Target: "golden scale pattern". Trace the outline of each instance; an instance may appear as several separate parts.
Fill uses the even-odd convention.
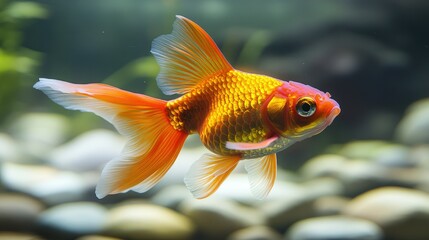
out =
[[[242,152],[225,148],[226,141],[239,142],[248,142],[255,143],[263,141],[267,138],[268,130],[264,124],[261,115],[261,107],[273,90],[283,83],[279,80],[266,76],[246,73],[236,70],[232,70],[221,75],[213,77],[203,82],[190,92],[178,98],[167,103],[167,110],[171,124],[177,130],[185,131],[191,133],[199,133],[202,141],[207,148],[216,153],[224,155],[236,155]]]

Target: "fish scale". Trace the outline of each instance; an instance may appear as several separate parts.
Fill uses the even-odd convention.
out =
[[[167,110],[171,124],[175,129],[191,133],[199,133],[203,143],[207,148],[216,153],[225,155],[234,155],[239,154],[255,156],[259,156],[258,152],[266,152],[259,150],[248,150],[244,151],[232,150],[225,147],[226,141],[239,142],[251,142],[255,143],[263,141],[270,134],[270,130],[264,123],[261,114],[261,107],[267,98],[282,82],[276,79],[266,76],[241,72],[236,70],[233,70],[211,78],[203,82],[193,90],[179,98],[171,101],[167,103]]]

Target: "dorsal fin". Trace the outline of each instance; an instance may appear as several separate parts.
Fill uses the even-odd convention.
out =
[[[200,26],[188,19],[182,16],[177,16],[173,26],[173,30],[171,34],[160,36],[153,41],[151,52],[155,57],[160,67],[160,72],[157,78],[158,85],[163,92],[168,95],[175,94],[183,94],[188,92],[200,82],[216,74],[229,71],[232,67],[225,58],[215,43],[211,38]]]

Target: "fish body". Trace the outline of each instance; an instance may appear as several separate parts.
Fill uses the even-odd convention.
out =
[[[198,87],[181,97],[168,103],[167,106],[172,124],[176,129],[193,133],[198,133],[204,145],[210,150],[215,153],[223,155],[231,155],[242,154],[243,159],[251,155],[258,157],[265,155],[263,149],[250,150],[244,151],[229,149],[225,146],[227,142],[240,142],[259,143],[270,137],[272,132],[267,124],[265,124],[261,112],[262,107],[267,98],[276,88],[282,84],[281,81],[265,76],[246,73],[235,70],[232,70],[209,79]],[[255,155],[257,151],[261,154]]]
[[[97,196],[101,198],[107,195],[132,190],[139,192],[145,192],[154,186],[170,168],[180,151],[188,134],[199,134],[202,142],[212,153],[204,155],[194,163],[185,178],[185,183],[195,198],[203,198],[212,195],[232,171],[240,160],[245,160],[245,167],[248,172],[252,192],[259,198],[265,198],[273,186],[276,176],[276,153],[299,141],[319,133],[329,125],[340,112],[339,104],[328,94],[307,85],[290,81],[283,81],[267,76],[243,72],[235,69],[229,64],[208,34],[198,24],[178,15],[172,33],[155,39],[152,45],[152,52],[160,66],[160,72],[157,78],[158,85],[165,94],[184,94],[177,99],[166,101],[135,93],[128,92],[103,84],[74,84],[56,80],[41,79],[34,87],[45,92],[51,99],[69,109],[93,112],[111,122],[128,140],[122,154],[108,163],[103,170],[96,192]]]

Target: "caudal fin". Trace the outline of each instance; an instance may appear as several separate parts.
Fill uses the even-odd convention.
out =
[[[127,138],[127,143],[120,156],[109,162],[104,168],[99,182],[96,189],[97,198],[102,198],[109,194],[113,194],[133,190],[139,192],[145,192],[154,186],[164,175],[172,165],[180,151],[187,136],[187,133],[175,130],[170,124],[165,111],[166,102],[161,100],[142,95],[121,90],[114,87],[102,84],[74,84],[56,80],[46,79],[41,79],[33,87],[42,91],[54,101],[68,109],[92,112],[102,117],[114,125],[119,132]]]

